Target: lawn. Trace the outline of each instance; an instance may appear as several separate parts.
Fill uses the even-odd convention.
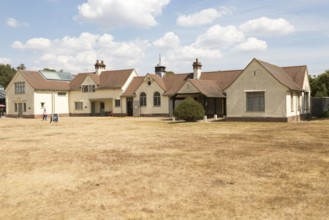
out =
[[[0,219],[329,219],[329,120],[323,120],[294,123],[262,123],[218,122],[176,123],[160,118],[122,118],[108,117],[82,118],[69,117],[60,119],[59,123],[51,123],[36,119],[20,119],[0,118]]]

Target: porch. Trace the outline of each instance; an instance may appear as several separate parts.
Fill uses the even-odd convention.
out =
[[[106,98],[102,99],[90,99],[90,115],[93,116],[111,116],[113,112],[113,99],[111,98],[104,99]]]

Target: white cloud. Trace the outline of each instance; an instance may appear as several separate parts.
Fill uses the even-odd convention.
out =
[[[11,62],[12,61],[8,58],[2,57],[0,57],[0,64],[10,64]]]
[[[262,51],[267,49],[267,43],[265,41],[259,40],[255,38],[249,38],[244,42],[242,43],[237,46],[236,47],[237,50],[246,52],[255,51]]]
[[[17,19],[11,18],[7,18],[5,22],[7,26],[14,28],[20,27],[24,27],[28,26],[28,23],[24,22],[23,23],[16,20]]]
[[[218,49],[213,49],[199,48],[192,45],[190,46],[181,46],[174,49],[168,50],[166,54],[166,57],[169,62],[172,61],[172,62],[183,61],[191,62],[197,58],[198,58],[206,60],[210,60],[217,59],[222,57],[221,51]]]
[[[164,35],[164,36],[159,39],[156,40],[152,43],[157,47],[164,48],[174,48],[178,46],[180,41],[178,36],[174,33],[173,32],[169,32]]]
[[[205,33],[197,37],[197,39],[195,43],[197,46],[210,47],[227,47],[231,45],[232,44],[242,42],[245,38],[245,36],[243,32],[238,30],[235,26],[227,26],[223,27],[219,25],[215,25],[211,27]]]
[[[112,35],[106,34],[100,35],[88,33],[82,33],[76,37],[66,36],[60,39],[33,38],[24,43],[17,41],[12,44],[12,47],[18,49],[32,50],[43,49],[38,51],[40,51],[39,58],[35,61],[37,65],[39,65],[41,69],[45,67],[75,72],[79,72],[87,70],[92,72],[94,62],[98,59],[103,59],[109,69],[124,68],[134,68],[137,64],[144,56],[144,51],[150,44],[146,41],[141,41],[139,40],[124,42],[115,41]]]
[[[122,26],[149,27],[155,26],[157,23],[155,17],[161,14],[163,9],[170,3],[170,0],[144,0],[132,1],[110,0],[90,0],[78,6],[79,15],[75,17],[79,21],[94,23],[106,28],[111,27]]]
[[[218,18],[226,14],[228,11],[224,9],[220,10],[219,10],[212,8],[208,8],[210,9],[205,9],[195,13],[188,15],[182,15],[178,17],[176,24],[180,26],[184,26],[188,27],[199,26],[211,23],[217,18]]]
[[[13,48],[20,49],[28,49],[39,50],[43,50],[49,48],[51,45],[51,41],[49,39],[43,38],[33,38],[29,40],[24,44],[23,43],[19,41],[15,41],[12,45]]]
[[[275,19],[271,19],[266,17],[261,17],[261,18],[250,20],[247,22],[240,25],[240,29],[246,32],[254,33],[259,34],[275,34],[280,35],[292,33],[294,31],[294,27],[289,22],[282,18]]]

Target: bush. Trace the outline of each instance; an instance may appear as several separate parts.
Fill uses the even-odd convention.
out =
[[[320,117],[323,118],[329,118],[329,111],[326,111],[322,113]]]
[[[182,119],[189,122],[194,122],[200,119],[202,119],[205,113],[205,111],[203,107],[200,103],[196,101],[191,97],[187,97],[184,101],[182,101],[180,105],[174,110],[174,116],[180,119]]]

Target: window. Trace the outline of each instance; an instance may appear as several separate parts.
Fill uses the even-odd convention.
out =
[[[146,106],[147,104],[147,98],[145,93],[143,91],[140,95],[140,106]]]
[[[247,101],[247,105],[246,107],[248,112],[256,112],[265,111],[265,92],[247,92],[246,95]]]
[[[25,83],[23,82],[18,82],[16,83],[15,84],[15,94],[24,94],[25,92]]]
[[[293,92],[291,92],[290,96],[291,94],[291,112],[294,112],[294,99]]]
[[[309,94],[310,93],[306,92],[304,94],[304,98],[305,106],[304,104],[305,108],[304,110],[308,110],[309,108]]]
[[[301,103],[300,94],[298,94],[298,111],[301,111]]]
[[[41,105],[42,110],[44,107],[45,109],[45,103],[43,102],[40,103]]]
[[[75,110],[82,110],[83,108],[83,102],[75,102]]]
[[[27,111],[26,104],[27,103],[23,103],[23,111],[26,112]]]
[[[158,106],[157,107],[161,106],[161,97],[159,92],[155,92],[154,95],[154,106]]]
[[[120,107],[121,103],[120,104],[120,99],[116,99],[115,102],[115,107]]]
[[[66,92],[58,92],[58,96],[66,96]]]
[[[15,112],[18,112],[18,104],[16,102],[14,108],[15,108]]]
[[[83,93],[91,92],[95,92],[95,85],[82,85],[81,90]]]

